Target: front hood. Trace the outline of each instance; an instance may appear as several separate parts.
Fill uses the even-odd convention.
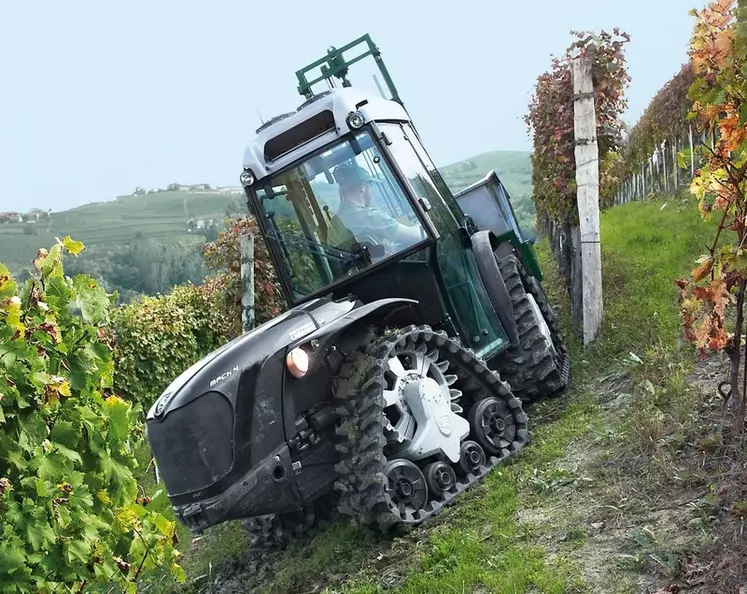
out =
[[[154,419],[161,420],[171,411],[178,409],[205,392],[211,390],[221,391],[221,387],[230,378],[239,374],[241,370],[252,364],[259,365],[279,350],[292,345],[321,327],[348,313],[357,303],[351,299],[334,302],[327,299],[315,299],[291,310],[232,340],[199,360],[174,379],[152,406],[147,415],[148,420]]]

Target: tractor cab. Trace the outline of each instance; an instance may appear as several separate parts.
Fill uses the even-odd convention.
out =
[[[351,294],[365,302],[393,296],[418,300],[418,319],[459,337],[480,356],[489,358],[508,343],[508,337],[481,281],[462,210],[429,157],[403,106],[395,102],[351,88],[332,89],[305,102],[295,113],[280,116],[264,125],[246,151],[241,179],[270,250],[288,303],[294,306],[323,295],[341,299]]]

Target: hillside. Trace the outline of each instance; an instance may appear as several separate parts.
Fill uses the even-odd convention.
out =
[[[452,191],[458,191],[483,177],[490,170],[496,171],[514,201],[521,201],[531,198],[532,188],[532,169],[529,152],[523,151],[490,151],[453,164],[448,165],[440,169]]]
[[[112,201],[95,203],[52,214],[51,219],[38,221],[33,227],[36,234],[24,234],[24,223],[0,223],[0,261],[17,271],[29,266],[40,246],[51,245],[56,237],[70,235],[90,248],[96,246],[105,249],[151,241],[170,245],[182,241],[195,244],[195,252],[209,234],[197,229],[187,232],[188,221],[203,219],[207,226],[211,218],[219,225],[229,210],[245,208],[242,193],[233,194],[206,192],[160,191],[156,193],[122,196]],[[479,179],[491,169],[495,169],[502,178],[513,200],[517,213],[524,226],[531,227],[533,214],[531,203],[531,166],[528,152],[494,151],[443,167],[443,173],[448,185],[456,191]]]
[[[724,468],[717,479],[712,468],[703,467],[702,449],[718,440],[718,403],[707,398],[723,366],[719,360],[696,362],[691,350],[682,345],[676,279],[686,274],[714,227],[701,221],[694,205],[677,199],[628,204],[605,212],[601,215],[606,316],[601,340],[586,352],[570,337],[574,376],[571,389],[563,397],[531,407],[531,442],[523,454],[494,474],[428,525],[402,537],[380,538],[368,530],[337,521],[306,536],[284,552],[252,552],[238,522],[218,526],[192,542],[184,527],[179,527],[188,579],[186,587],[172,590],[164,584],[152,584],[155,592],[317,592],[353,594],[451,592],[522,592],[624,594],[645,591],[663,594],[681,591],[672,585],[694,579],[712,586],[719,577],[712,560],[733,561],[720,542],[731,542],[739,528],[739,518],[730,519],[721,487],[731,474]],[[545,240],[538,245],[547,275],[545,285],[560,313],[567,337],[568,304],[561,294]],[[155,489],[149,480],[145,490]],[[712,588],[706,592],[732,590]]]
[[[28,266],[40,246],[51,245],[56,237],[70,235],[88,246],[113,247],[142,242],[149,239],[165,243],[173,243],[180,240],[204,242],[204,236],[195,240],[195,234],[187,232],[187,224],[190,218],[214,219],[219,222],[225,217],[227,207],[235,202],[236,195],[201,193],[188,193],[180,191],[166,191],[151,194],[123,196],[112,201],[95,203],[52,214],[50,219],[38,221],[34,226],[35,234],[24,234],[24,223],[0,225],[0,260],[13,269]]]

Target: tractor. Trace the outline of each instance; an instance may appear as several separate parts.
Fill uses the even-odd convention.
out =
[[[229,520],[242,520],[256,545],[282,544],[315,524],[321,510],[331,509],[386,532],[405,530],[433,517],[529,442],[525,404],[564,392],[569,380],[569,358],[555,315],[541,285],[541,273],[532,245],[517,224],[507,192],[494,172],[454,196],[430,158],[372,39],[367,34],[296,72],[303,104],[263,124],[245,151],[240,180],[268,250],[287,305],[286,312],[240,336],[200,360],[172,381],[147,414],[147,435],[177,518],[196,533]],[[392,95],[363,92],[348,81],[349,66],[371,55]],[[324,80],[329,88],[316,94],[311,88]],[[364,47],[351,59],[343,54]],[[321,75],[307,78],[318,67]]]

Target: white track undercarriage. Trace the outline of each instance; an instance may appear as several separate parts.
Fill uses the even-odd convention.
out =
[[[395,356],[388,360],[387,373],[393,388],[384,390],[385,413],[389,422],[386,428],[386,436],[389,443],[396,446],[397,456],[414,461],[421,460],[440,453],[455,463],[460,459],[461,442],[470,434],[470,423],[460,414],[464,411],[457,402],[462,393],[449,387],[457,380],[457,375],[445,375],[449,362],[437,362],[437,353],[433,351],[428,353],[418,352]],[[410,369],[405,369],[400,357],[411,357]]]

